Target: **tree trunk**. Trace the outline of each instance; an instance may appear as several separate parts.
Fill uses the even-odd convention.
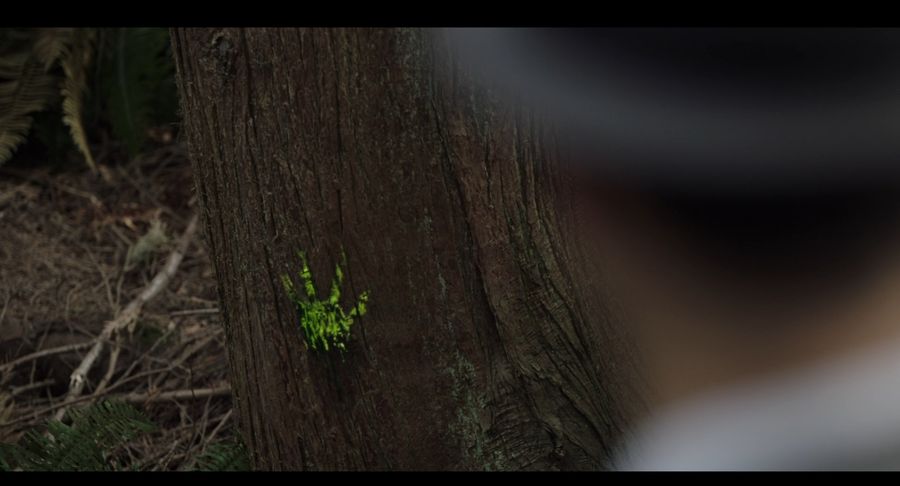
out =
[[[621,340],[591,299],[584,299],[575,276],[578,264],[558,206],[565,187],[552,134],[524,110],[500,104],[474,85],[436,32],[405,29],[178,29],[173,37],[187,135],[227,332],[233,387],[243,435],[258,468],[269,469],[602,469],[627,415],[630,378]],[[346,351],[307,349],[296,310],[282,286],[280,275],[298,272],[298,250],[306,252],[317,288],[327,289],[337,263],[346,255],[345,308],[364,290],[370,290],[369,312],[354,324]]]

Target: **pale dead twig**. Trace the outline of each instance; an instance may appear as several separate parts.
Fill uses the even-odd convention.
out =
[[[232,416],[234,409],[230,408],[219,421],[217,425],[212,431],[205,439],[203,448],[200,452],[205,451],[206,447],[211,443],[223,427],[228,420]]]
[[[121,338],[117,336],[115,342],[115,346],[111,349],[107,370],[104,376],[99,383],[95,392],[99,393],[105,390],[115,372],[119,356],[122,349]]]
[[[83,342],[60,346],[46,349],[29,354],[16,359],[2,365],[0,365],[0,372],[9,370],[21,364],[47,356],[75,351],[92,346],[94,344],[92,340]]]
[[[132,371],[154,352],[161,343],[172,334],[173,330],[169,329],[153,343],[148,350],[143,353],[138,359],[132,361],[132,362],[122,375],[120,379],[126,379],[131,376]]]
[[[47,386],[52,386],[56,381],[52,379],[47,379],[38,382],[30,383],[30,384],[12,388],[10,396],[14,397],[21,394],[29,391]]]
[[[204,308],[200,309],[191,309],[175,311],[168,313],[172,317],[180,316],[199,315],[217,314],[221,311],[217,308]]]
[[[0,429],[8,428],[19,424],[36,420],[45,415],[58,410],[64,410],[73,405],[78,404],[106,396],[110,395],[112,391],[121,387],[128,383],[144,377],[163,372],[169,371],[170,367],[165,367],[138,373],[109,385],[103,392],[80,396],[47,406],[41,409],[26,413],[13,420],[2,423],[0,423]]]
[[[116,396],[115,399],[130,403],[143,403],[169,400],[192,399],[197,399],[227,395],[231,393],[231,389],[230,384],[218,387],[176,390],[156,393],[132,393],[125,395]]]
[[[100,334],[95,340],[92,347],[75,370],[71,373],[69,390],[63,403],[67,403],[79,397],[83,391],[88,373],[99,356],[105,344],[114,333],[132,324],[137,318],[144,304],[156,297],[167,285],[176,272],[183,259],[185,253],[192,241],[198,225],[198,218],[195,214],[177,243],[175,248],[169,256],[163,268],[153,279],[147,287],[133,300],[112,320],[107,322]],[[66,407],[62,406],[55,414],[55,419],[60,420],[65,414]]]
[[[41,411],[30,414],[2,424],[4,428],[19,424],[28,421],[34,416],[39,416],[55,410],[65,410],[69,406],[98,398],[105,395],[112,400],[123,401],[129,403],[144,403],[168,400],[178,400],[197,399],[229,395],[231,391],[230,385],[224,385],[219,387],[178,390],[158,393],[134,393],[115,395],[110,394],[114,386],[109,387],[106,391],[86,396],[77,397],[68,401],[47,407]],[[61,420],[61,417],[55,419]]]
[[[182,366],[189,358],[197,352],[207,347],[208,343],[215,339],[215,335],[210,335],[199,342],[185,349],[179,357],[171,361],[168,369],[173,370]],[[150,382],[150,387],[157,387],[165,375],[161,374],[154,377]]]
[[[218,419],[218,423],[209,434],[204,437],[198,452],[191,460],[188,464],[187,470],[193,469],[199,457],[203,454],[232,415],[234,410],[232,407],[220,418]]]
[[[4,304],[2,311],[0,311],[0,324],[1,326],[3,322],[12,297],[12,293],[11,292],[7,292],[7,297]]]

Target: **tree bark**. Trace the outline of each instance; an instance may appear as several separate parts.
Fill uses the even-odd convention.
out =
[[[631,379],[625,346],[601,307],[583,296],[577,280],[578,258],[569,241],[559,202],[566,189],[553,134],[524,109],[499,103],[475,84],[446,47],[440,33],[410,29],[175,29],[172,34],[187,135],[227,332],[233,389],[243,435],[260,469],[602,469],[628,415]],[[346,254],[345,306],[365,289],[370,291],[369,312],[354,325],[347,351],[314,351],[306,347],[296,312],[278,277],[299,270],[298,249],[306,252],[317,288],[327,290],[336,263]]]

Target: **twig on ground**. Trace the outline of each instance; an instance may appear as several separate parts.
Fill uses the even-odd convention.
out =
[[[106,374],[104,376],[99,383],[96,389],[97,394],[101,392],[106,388],[115,372],[119,356],[122,348],[121,343],[121,338],[117,336],[116,338],[115,345],[111,350]]]
[[[53,404],[38,410],[23,414],[15,419],[0,424],[0,429],[7,428],[27,422],[34,421],[49,413],[60,410],[65,410],[71,406],[106,396],[111,394],[113,390],[117,389],[125,384],[136,380],[140,378],[163,372],[169,371],[170,367],[162,368],[145,371],[120,380],[108,386],[103,392],[71,398],[58,403]],[[57,420],[61,420],[62,416],[53,416]]]
[[[6,297],[2,311],[0,311],[0,326],[3,323],[10,301],[12,297],[12,293],[11,292],[7,292],[7,297]]]
[[[187,468],[188,470],[192,470],[196,464],[198,457],[203,454],[232,415],[234,410],[233,408],[227,411],[222,417],[218,419],[218,423],[209,434],[204,437],[198,452],[190,461]]]
[[[185,399],[196,399],[227,395],[231,393],[231,389],[230,384],[218,387],[178,390],[155,393],[132,393],[125,395],[115,396],[115,399],[130,403],[141,403]]]
[[[174,332],[170,329],[160,336],[139,358],[132,361],[132,362],[119,379],[126,379],[131,376],[132,371],[138,366],[154,352],[159,345],[163,342]]]
[[[52,386],[56,381],[52,379],[47,379],[41,381],[17,387],[12,388],[11,392],[9,396],[14,397],[18,395],[29,391],[47,386]]]
[[[184,350],[179,357],[170,361],[169,369],[174,370],[180,367],[193,355],[199,351],[205,349],[207,346],[215,337],[213,334],[188,347]],[[154,377],[150,382],[150,387],[155,387],[159,386],[160,382],[165,376],[165,373]],[[187,370],[190,374],[190,369]]]
[[[214,439],[221,430],[225,424],[233,414],[234,408],[229,409],[219,421],[217,425],[205,439],[203,450],[207,449],[206,448]]]
[[[99,356],[105,344],[115,332],[127,327],[135,322],[144,304],[158,295],[166,286],[177,271],[190,244],[192,242],[198,226],[198,218],[195,214],[177,243],[175,248],[169,256],[162,270],[157,274],[146,288],[133,300],[112,320],[107,322],[99,336],[94,341],[93,346],[85,356],[77,368],[71,373],[69,391],[64,402],[65,404],[79,397],[83,391],[88,373]],[[59,421],[65,414],[66,407],[64,406],[57,411],[55,418]]]
[[[175,311],[168,313],[172,317],[179,316],[200,315],[215,314],[219,314],[220,310],[217,308],[203,308],[201,309],[191,309]]]
[[[77,343],[46,349],[29,354],[16,359],[2,365],[0,365],[0,372],[9,370],[21,364],[47,356],[69,352],[89,347],[93,345],[93,341],[84,341],[86,342]]]

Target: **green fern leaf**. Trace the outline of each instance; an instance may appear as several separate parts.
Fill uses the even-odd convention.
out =
[[[93,171],[97,169],[89,146],[85,121],[108,123],[116,139],[120,141],[132,156],[138,153],[147,139],[149,127],[176,120],[177,101],[174,80],[174,68],[168,41],[168,30],[159,28],[125,28],[108,30],[75,28],[43,28],[39,29],[0,29],[0,164],[11,158],[14,150],[26,140],[34,123],[32,116],[55,102],[58,94],[62,97],[61,105],[53,104],[53,108],[61,108],[63,125],[67,127],[72,141]],[[85,95],[91,90],[98,95],[90,99]],[[96,66],[89,74],[88,67],[92,64]],[[89,90],[89,81],[97,85]]]
[[[43,65],[31,56],[23,58],[17,69],[13,69],[13,65],[7,64],[2,70],[8,75],[11,71],[15,71],[15,75],[7,77],[8,81],[0,82],[0,165],[10,158],[17,147],[25,141],[32,124],[32,113],[44,109],[56,95],[56,79],[46,71]]]
[[[32,54],[26,49],[5,54],[0,57],[0,80],[11,80],[16,79],[21,76],[24,67]]]
[[[18,469],[26,471],[88,471],[121,469],[111,457],[113,451],[142,434],[153,431],[155,427],[138,410],[124,403],[104,401],[80,410],[74,410],[69,413],[70,426],[58,420],[47,423],[47,434],[42,434],[34,429],[27,432],[18,444],[0,444],[0,469]]]
[[[74,33],[72,44],[63,50],[61,64],[65,75],[62,85],[61,92],[63,99],[63,123],[68,126],[74,143],[82,154],[92,171],[97,172],[96,165],[87,141],[86,131],[82,120],[83,102],[83,95],[87,85],[87,74],[86,69],[92,58],[92,47],[95,35],[94,31],[90,29],[79,29]]]
[[[202,455],[197,458],[196,463],[196,470],[205,471],[246,471],[251,469],[250,464],[249,454],[244,445],[238,438],[211,444]]]
[[[37,30],[32,50],[36,60],[42,63],[45,71],[49,71],[64,54],[70,45],[77,30],[72,28],[45,28]]]

